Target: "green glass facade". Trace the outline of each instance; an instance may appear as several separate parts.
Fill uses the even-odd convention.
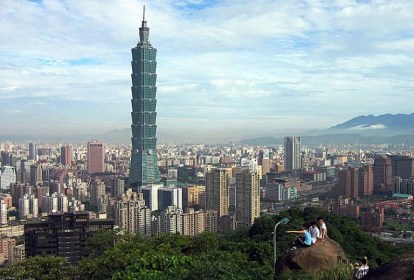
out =
[[[148,41],[149,31],[145,19],[142,22],[142,26],[139,30],[140,40],[136,47],[132,49],[132,76],[132,101],[132,126],[132,151],[129,184],[138,187],[144,185],[159,182],[160,178],[156,150],[156,144],[157,140],[156,135],[156,77],[156,50]]]

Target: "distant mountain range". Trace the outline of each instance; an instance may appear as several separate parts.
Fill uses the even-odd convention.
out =
[[[336,131],[361,132],[370,132],[376,134],[375,132],[392,132],[405,133],[403,134],[410,133],[408,134],[414,133],[414,113],[409,114],[386,114],[377,116],[371,115],[364,116],[364,115],[353,118],[345,122],[331,127],[330,130]]]
[[[410,145],[414,145],[414,113],[409,114],[386,114],[377,116],[371,115],[355,117],[343,123],[331,127],[327,129],[308,131],[297,135],[302,135],[302,143],[309,145],[332,144],[381,144],[385,143],[394,144],[398,144],[405,143]],[[0,135],[0,141],[7,140],[23,142],[23,141],[77,143],[84,143],[91,140],[99,140],[110,143],[114,143],[131,144],[131,128],[112,130],[101,134],[91,135],[51,136],[37,135],[38,136],[24,135]],[[199,143],[203,141],[191,139],[183,135],[171,135],[157,130],[158,143]],[[237,142],[241,144],[258,145],[272,145],[283,144],[283,137],[254,137],[253,138],[241,140]]]

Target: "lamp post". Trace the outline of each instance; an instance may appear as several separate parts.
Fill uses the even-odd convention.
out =
[[[277,223],[276,224],[274,228],[273,234],[274,248],[274,255],[273,270],[274,276],[275,274],[275,266],[277,257],[276,246],[276,230],[278,225],[281,224],[286,224],[290,221],[289,220],[288,218],[284,218]]]

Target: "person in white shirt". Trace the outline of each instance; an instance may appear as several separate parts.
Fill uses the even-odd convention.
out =
[[[314,221],[312,221],[308,231],[309,231],[310,235],[311,235],[312,243],[312,244],[316,244],[319,236],[320,236],[320,232],[317,226],[317,223]]]
[[[363,260],[362,259],[361,264],[358,268],[357,266],[357,271],[355,276],[357,279],[361,279],[365,276],[366,276],[369,270],[368,262],[368,258],[365,256]]]
[[[326,238],[328,237],[327,232],[327,227],[324,221],[323,217],[318,217],[318,219],[317,219],[320,226],[320,232],[319,239],[322,241]]]

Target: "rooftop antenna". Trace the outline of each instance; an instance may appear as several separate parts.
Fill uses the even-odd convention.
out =
[[[147,23],[145,20],[145,5],[143,5],[143,14],[142,27],[146,27],[146,23]]]

